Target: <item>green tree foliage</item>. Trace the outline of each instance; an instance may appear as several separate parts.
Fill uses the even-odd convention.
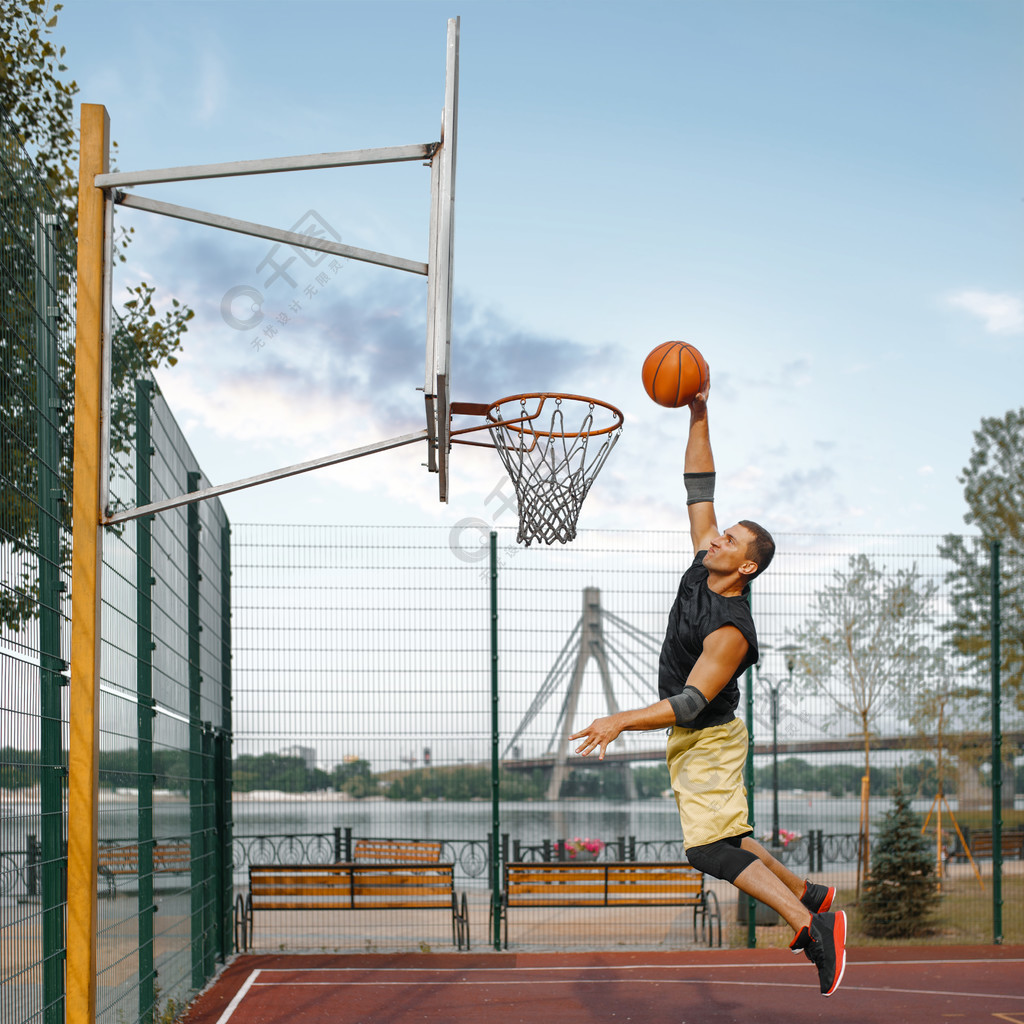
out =
[[[671,789],[671,779],[667,764],[663,761],[653,765],[637,765],[632,769],[635,788],[638,798],[643,799],[657,798],[667,791]]]
[[[38,546],[38,420],[36,398],[38,307],[57,303],[57,385],[61,391],[60,408],[43,411],[55,421],[60,438],[59,465],[50,467],[59,476],[64,494],[64,527],[70,527],[73,363],[72,336],[78,184],[77,179],[76,83],[67,77],[64,48],[53,42],[61,5],[42,0],[3,0],[0,22],[0,107],[4,116],[0,174],[0,272],[0,421],[4,438],[0,500],[1,543],[5,549],[4,576],[0,590],[0,623],[15,632],[36,616],[38,601],[35,552]],[[164,314],[158,314],[153,287],[143,282],[127,287],[130,297],[114,320],[111,440],[113,454],[130,449],[134,425],[134,381],[160,365],[173,365],[193,311],[174,299]],[[46,229],[56,250],[56,265],[49,274],[46,297],[38,294],[36,235],[43,213],[55,215],[56,223]],[[64,568],[70,561],[68,529],[61,536],[59,560]],[[131,235],[121,230],[115,242],[122,261]]]
[[[314,789],[317,778],[310,772],[302,758],[271,753],[259,755],[242,755],[234,760],[232,773],[233,787],[236,791],[245,792],[257,790],[268,790],[291,793],[307,792]],[[328,783],[320,788],[327,788],[329,780],[325,773],[319,773],[324,775]]]
[[[370,763],[362,759],[355,759],[335,766],[330,776],[331,787],[338,792],[344,792],[355,798],[367,797],[379,793],[379,783],[376,777],[372,774]]]
[[[62,4],[49,5],[48,0],[3,0],[0,24],[0,103],[12,123],[17,140],[32,156],[47,189],[60,202],[73,225],[76,191],[76,139],[74,129],[74,98],[78,91],[77,82],[62,80],[68,69],[63,62],[66,51],[63,46],[58,49],[51,38]]]
[[[459,801],[490,799],[492,791],[490,766],[481,764],[423,768],[408,772],[393,780],[384,793],[389,799],[402,800],[440,799]],[[514,772],[502,771],[499,777],[499,785],[502,799],[511,801],[543,798],[548,777],[541,769],[530,772]]]
[[[987,679],[991,655],[991,598],[990,541],[1000,541],[1001,635],[1001,676],[1004,695],[1018,712],[1024,712],[1024,407],[1009,411],[1001,418],[984,418],[974,436],[974,449],[960,477],[968,510],[963,521],[981,532],[982,544],[952,533],[944,538],[938,551],[954,564],[947,579],[952,585],[951,599],[954,616],[946,628],[957,651],[975,663]],[[974,691],[975,697],[983,697],[985,685]]]
[[[928,935],[940,897],[934,870],[934,854],[927,839],[921,833],[921,822],[909,807],[909,801],[900,787],[893,792],[894,806],[887,814],[876,844],[872,870],[865,884],[861,902],[861,920],[866,934],[881,938],[912,938]]]
[[[858,795],[863,771],[857,765],[846,763],[834,763],[815,766],[801,758],[789,757],[779,761],[779,791],[803,790],[810,793],[825,793],[832,797]],[[871,791],[874,796],[889,793],[901,778],[905,789],[916,797],[933,798],[937,792],[937,763],[929,757],[897,768],[873,768],[871,775]],[[766,762],[755,770],[755,787],[762,793],[772,789],[772,765]],[[955,770],[947,763],[943,767],[944,791],[948,793],[955,789]]]

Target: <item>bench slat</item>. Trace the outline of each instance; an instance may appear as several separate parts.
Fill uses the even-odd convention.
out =
[[[615,862],[582,864],[560,862],[556,863],[510,863],[505,868],[505,898],[509,906],[606,905],[649,902],[661,905],[698,905],[703,903],[703,874],[687,863],[646,864],[634,862]]]
[[[440,861],[442,845],[440,842],[420,842],[393,840],[365,840],[356,841],[353,856],[355,861],[376,861],[422,863],[436,863]]]
[[[100,873],[106,875],[137,874],[139,870],[139,848],[137,844],[116,846],[99,846],[97,853],[97,862]],[[181,873],[191,871],[191,851],[188,843],[174,843],[162,844],[158,842],[153,847],[153,872]]]

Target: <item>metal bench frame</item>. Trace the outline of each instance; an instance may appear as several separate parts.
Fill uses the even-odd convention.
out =
[[[715,893],[704,888],[704,874],[686,862],[584,861],[560,861],[556,862],[509,862],[504,865],[502,890],[499,902],[500,923],[504,934],[504,947],[508,949],[508,909],[515,907],[580,907],[693,906],[694,939],[706,939],[707,945],[713,945],[717,925],[717,946],[722,944],[721,918]]]

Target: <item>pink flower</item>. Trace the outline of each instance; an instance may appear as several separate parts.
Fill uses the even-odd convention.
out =
[[[594,839],[577,837],[566,842],[566,852],[570,858],[574,858],[577,854],[585,851],[595,855],[599,854],[605,845],[602,841]]]

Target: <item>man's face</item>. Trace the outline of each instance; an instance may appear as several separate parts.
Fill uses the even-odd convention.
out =
[[[753,534],[744,526],[738,524],[728,528],[721,534],[709,542],[708,551],[702,564],[711,571],[720,574],[727,574],[745,567],[751,573],[756,570],[756,564],[748,558],[748,548],[753,539]]]

